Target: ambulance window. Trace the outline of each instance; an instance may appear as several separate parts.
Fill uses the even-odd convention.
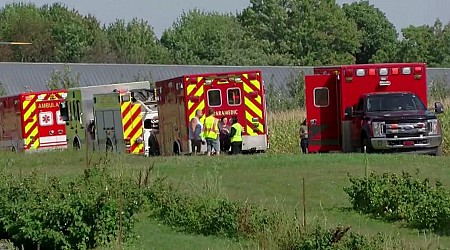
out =
[[[228,105],[232,106],[236,105],[240,105],[241,103],[241,98],[240,89],[238,88],[231,88],[227,90],[228,100]]]
[[[70,114],[70,120],[74,120],[75,109],[75,105],[74,101],[70,101],[70,112],[69,110]]]
[[[144,129],[151,129],[152,128],[152,124],[151,119],[146,119],[144,122]]]
[[[76,119],[79,121],[81,117],[80,113],[81,113],[80,101],[78,99],[76,102]]]
[[[213,107],[217,107],[221,106],[221,94],[220,90],[216,89],[210,89],[212,90],[208,90],[208,106]]]
[[[314,106],[317,107],[328,107],[329,103],[329,92],[328,88],[315,88],[314,91]]]

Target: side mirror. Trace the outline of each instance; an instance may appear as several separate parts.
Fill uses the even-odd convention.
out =
[[[435,105],[435,112],[436,114],[440,114],[444,112],[443,104],[440,102],[436,102]]]
[[[345,118],[348,119],[354,118],[353,117],[353,107],[349,106],[351,107],[347,107],[345,110]]]
[[[60,115],[63,121],[69,121],[69,111],[68,109],[67,102],[63,102],[59,104],[60,111]]]

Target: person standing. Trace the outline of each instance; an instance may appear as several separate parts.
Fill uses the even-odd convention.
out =
[[[232,154],[234,155],[243,153],[242,152],[242,126],[239,124],[237,116],[233,116],[232,120],[232,124],[230,134],[231,142],[231,146]]]
[[[203,115],[201,110],[196,110],[195,117],[191,119],[189,129],[189,138],[191,142],[192,154],[199,154],[201,150],[202,140],[202,134],[203,126],[201,122],[200,123],[200,119]]]
[[[300,144],[303,155],[307,153],[308,145],[308,130],[306,124],[306,119],[301,123],[300,130]]]
[[[213,149],[214,149],[216,155],[220,155],[220,148],[219,131],[218,124],[219,120],[218,119],[214,117],[214,111],[211,107],[208,110],[208,117],[205,118],[203,136],[205,138],[207,146],[207,155],[210,156]]]
[[[225,153],[229,152],[230,147],[229,128],[227,124],[228,121],[226,117],[224,116],[222,117],[221,118],[219,124],[219,129],[220,133],[219,138],[220,136],[220,151]]]

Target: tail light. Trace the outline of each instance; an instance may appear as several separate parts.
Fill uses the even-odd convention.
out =
[[[63,130],[61,129],[60,130],[59,128],[58,133],[60,136],[63,132]]]
[[[49,135],[53,135],[54,134],[54,130],[50,130],[49,133]]]

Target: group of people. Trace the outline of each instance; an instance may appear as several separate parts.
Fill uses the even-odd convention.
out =
[[[192,154],[199,154],[201,151],[201,146],[206,144],[207,148],[207,155],[215,154],[218,155],[222,152],[229,152],[232,154],[242,154],[242,135],[243,129],[238,120],[237,116],[233,116],[231,120],[231,126],[228,126],[228,120],[225,116],[218,119],[214,116],[214,110],[209,107],[207,116],[202,124],[200,120],[203,115],[202,110],[196,110],[195,117],[191,119],[189,129],[189,137],[191,144]],[[306,119],[301,123],[300,130],[300,146],[302,153],[306,154],[308,147],[308,130],[306,124]]]
[[[228,126],[228,119],[222,116],[220,120],[214,116],[214,109],[210,108],[209,109],[203,125],[200,120],[203,115],[202,110],[196,110],[195,117],[191,119],[189,129],[189,137],[193,154],[199,154],[201,150],[202,145],[206,144],[207,148],[207,155],[209,156],[213,153],[218,156],[222,152],[229,152],[232,154],[241,154],[242,150],[242,135],[243,129],[238,120],[237,116],[233,116],[231,120],[231,126]]]

